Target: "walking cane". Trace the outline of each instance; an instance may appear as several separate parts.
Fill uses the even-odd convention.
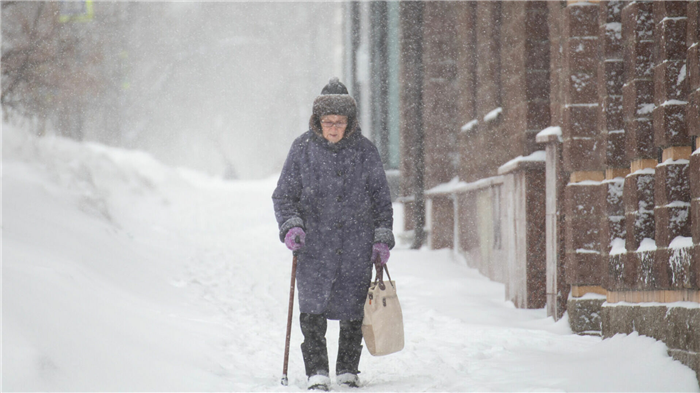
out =
[[[288,379],[287,375],[288,369],[288,363],[290,346],[291,328],[292,323],[294,299],[297,258],[298,251],[293,251],[293,258],[291,278],[290,291],[288,314],[285,346],[283,370],[283,375],[280,383],[284,386],[288,386]],[[297,237],[296,241],[299,242]]]

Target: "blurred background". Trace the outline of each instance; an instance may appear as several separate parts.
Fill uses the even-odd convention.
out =
[[[38,135],[57,135],[148,152],[167,164],[187,167],[227,178],[259,178],[273,175],[280,170],[292,140],[307,129],[313,100],[332,76],[343,78],[344,5],[340,3],[255,2],[233,3],[165,2],[24,2],[2,1],[2,103],[4,122],[21,122]]]

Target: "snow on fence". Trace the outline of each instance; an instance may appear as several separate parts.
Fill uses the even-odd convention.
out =
[[[452,248],[456,255],[463,255],[470,266],[478,268],[481,273],[492,279],[506,284],[506,297],[514,302],[517,307],[528,308],[545,307],[546,295],[544,282],[546,269],[545,261],[546,251],[542,242],[528,242],[528,240],[545,237],[545,151],[537,151],[527,156],[518,156],[499,167],[499,175],[468,183],[455,178],[426,191],[426,213],[430,248]],[[555,136],[558,128],[551,128],[550,132]],[[542,203],[530,203],[533,198]],[[541,283],[531,277],[541,277]]]

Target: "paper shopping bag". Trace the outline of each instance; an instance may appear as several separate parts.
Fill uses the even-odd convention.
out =
[[[396,291],[396,284],[389,275],[388,269],[385,264],[383,267],[389,278],[388,284],[383,281],[383,269],[377,266],[375,282],[370,285],[364,308],[364,317],[362,327],[362,331],[366,347],[372,356],[382,356],[397,352],[404,348],[404,335],[402,311]]]

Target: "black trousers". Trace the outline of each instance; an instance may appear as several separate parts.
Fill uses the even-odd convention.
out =
[[[307,376],[319,375],[329,375],[329,361],[325,336],[327,329],[327,320],[325,315],[301,313],[300,318],[301,329],[304,336],[304,341],[301,346]],[[358,374],[359,361],[362,350],[362,333],[361,328],[363,320],[340,320],[339,346],[336,367],[336,374],[339,375],[347,373]]]

